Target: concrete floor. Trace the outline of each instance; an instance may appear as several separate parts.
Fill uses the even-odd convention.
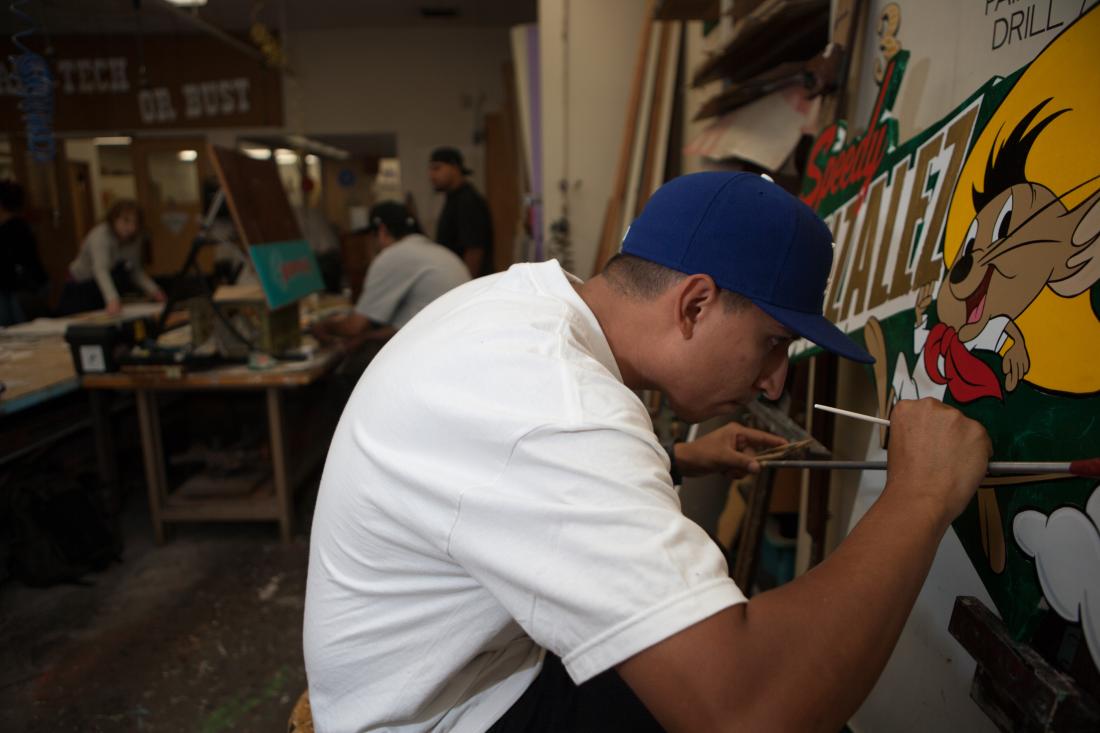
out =
[[[163,546],[154,546],[144,495],[131,491],[123,513],[126,543],[122,562],[86,578],[88,584],[34,589],[10,580],[0,586],[0,719],[3,730],[29,733],[167,731],[206,733],[285,730],[290,709],[306,685],[301,648],[301,629],[308,550],[308,505],[316,489],[315,483],[300,496],[299,533],[290,545],[279,544],[275,523],[177,525],[171,540]]]

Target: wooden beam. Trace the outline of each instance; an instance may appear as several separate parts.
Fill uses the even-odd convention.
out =
[[[622,217],[623,201],[627,186],[628,168],[634,146],[637,113],[640,106],[649,50],[655,4],[656,0],[647,0],[647,4],[636,57],[630,97],[627,105],[619,156],[613,188],[604,219],[593,273],[599,273],[616,250]]]

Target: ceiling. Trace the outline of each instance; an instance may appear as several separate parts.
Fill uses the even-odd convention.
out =
[[[254,20],[259,20],[275,31],[313,30],[379,27],[425,28],[468,27],[508,27],[537,20],[537,0],[208,0],[205,6],[195,9],[176,9],[165,0],[28,0],[26,7],[48,34],[89,33],[133,33],[140,27],[142,32],[193,32],[197,30],[182,14],[193,15],[224,30],[235,32],[247,32]],[[9,33],[26,25],[3,3],[0,7],[0,32]]]

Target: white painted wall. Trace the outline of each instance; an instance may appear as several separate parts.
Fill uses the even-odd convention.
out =
[[[540,0],[538,8],[542,95],[542,136],[545,239],[549,240],[549,225],[562,215],[563,194],[560,188],[561,180],[567,180],[569,214],[572,236],[572,258],[577,276],[590,277],[596,255],[606,207],[611,194],[646,3],[635,0]]]
[[[399,29],[381,28],[290,32],[285,42],[294,76],[285,83],[287,132],[310,134],[396,133],[404,188],[412,192],[426,230],[433,233],[443,197],[433,192],[427,177],[428,158],[433,147],[449,145],[462,149],[476,186],[484,191],[484,145],[474,145],[476,100],[484,97],[478,116],[500,108],[503,95],[502,66],[511,58],[507,28]]]

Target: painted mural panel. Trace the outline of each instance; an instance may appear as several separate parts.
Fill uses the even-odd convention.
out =
[[[812,148],[801,197],[827,221],[836,239],[834,267],[826,297],[826,313],[846,330],[859,336],[877,359],[873,373],[878,411],[885,416],[897,400],[932,397],[956,406],[988,427],[998,460],[1072,460],[1100,455],[1100,145],[1095,144],[1100,107],[1100,11],[1094,2],[991,2],[970,3],[956,14],[977,20],[969,25],[941,15],[936,20],[955,36],[955,53],[938,59],[907,39],[907,6],[920,15],[923,4],[877,3],[874,45],[861,121],[827,127]],[[1100,659],[1100,493],[1097,480],[1052,475],[989,478],[953,528],[999,613],[1017,636],[1027,639],[1044,614],[1054,613],[1079,630],[1094,661]],[[990,68],[990,56],[1036,49],[1018,65],[961,90],[959,79],[972,80],[975,68]],[[976,59],[951,74],[939,68],[961,58]],[[918,109],[906,94],[922,98]],[[930,87],[941,95],[929,102]],[[917,129],[912,119],[929,120]]]

